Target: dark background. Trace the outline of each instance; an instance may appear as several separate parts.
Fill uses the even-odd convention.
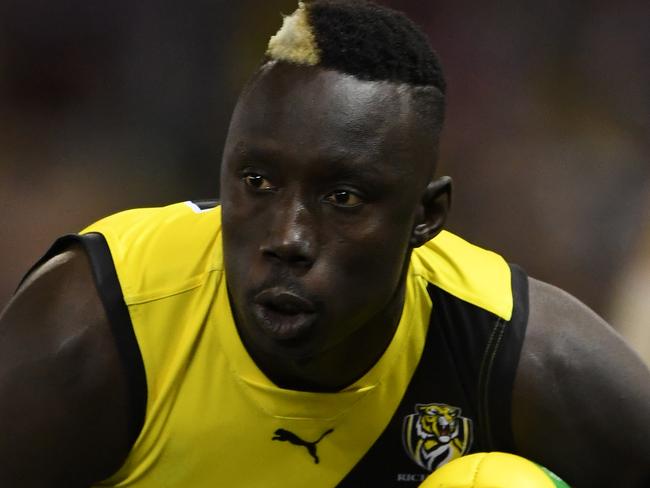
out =
[[[649,329],[648,315],[629,314],[628,296],[650,297],[650,275],[638,271],[650,268],[650,129],[650,3],[646,1],[552,1],[508,0],[497,2],[387,0],[382,3],[404,10],[424,28],[442,59],[449,85],[448,120],[443,136],[441,171],[455,178],[455,202],[449,227],[473,242],[497,250],[536,276],[567,289],[613,322],[627,321],[622,330]],[[262,57],[268,38],[279,28],[282,13],[292,13],[295,1],[209,0],[173,2],[110,0],[0,0],[0,308],[6,303],[22,274],[58,235],[76,231],[102,216],[128,207],[161,205],[187,199],[216,196],[222,145],[237,92]]]

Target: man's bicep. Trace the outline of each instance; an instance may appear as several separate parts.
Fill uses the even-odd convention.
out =
[[[0,317],[0,444],[0,486],[26,487],[39,486],[85,486],[117,469],[128,451],[126,389],[118,357],[102,305],[95,288],[89,263],[82,249],[76,246],[52,258],[34,271],[22,285]]]
[[[530,285],[530,313],[527,336],[524,343],[513,394],[513,428],[519,453],[555,470],[578,488],[585,486],[645,486],[642,480],[650,476],[650,451],[644,445],[650,437],[650,373],[644,364],[606,323],[579,301],[558,289],[532,279]]]

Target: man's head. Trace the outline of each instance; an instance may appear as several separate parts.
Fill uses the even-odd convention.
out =
[[[365,2],[313,1],[300,6],[271,40],[266,60],[242,93],[232,119],[224,153],[221,188],[226,275],[237,324],[244,343],[257,361],[278,369],[279,382],[291,385],[302,374],[295,369],[325,357],[334,364],[356,348],[362,358],[365,345],[373,361],[387,344],[401,312],[405,276],[411,249],[423,244],[441,230],[448,209],[449,179],[433,179],[439,135],[444,109],[444,84],[438,63],[421,33],[402,15]]]

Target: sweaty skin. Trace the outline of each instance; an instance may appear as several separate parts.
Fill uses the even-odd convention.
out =
[[[243,94],[234,116],[224,156],[222,185],[226,272],[240,332],[253,359],[277,383],[296,388],[331,390],[347,385],[369,368],[390,340],[401,310],[403,274],[410,250],[436,234],[442,226],[448,203],[449,180],[431,180],[434,147],[419,133],[406,88],[386,83],[369,83],[324,70],[276,66],[263,71]],[[0,485],[15,488],[86,487],[116,471],[129,453],[126,380],[86,256],[81,248],[73,247],[39,267],[23,285],[0,316]],[[513,426],[518,453],[550,468],[576,488],[620,487],[643,488],[650,486],[650,371],[600,318],[567,293],[531,278],[529,322],[513,393]],[[263,313],[245,312],[252,299],[253,309],[260,301]]]

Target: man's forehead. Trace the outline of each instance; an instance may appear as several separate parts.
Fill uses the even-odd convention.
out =
[[[240,103],[248,114],[262,113],[287,114],[296,113],[302,110],[314,110],[323,115],[338,115],[341,119],[345,117],[356,119],[363,117],[384,122],[389,116],[392,120],[410,109],[410,98],[407,86],[391,82],[361,80],[353,76],[329,69],[314,67],[295,66],[284,63],[272,62],[262,68],[259,73],[249,84],[240,97]]]
[[[363,81],[349,75],[316,67],[300,67],[281,64],[264,67],[242,94],[234,116],[230,132],[246,133],[251,136],[286,137],[289,131],[297,144],[311,144],[317,139],[319,143],[339,141],[360,148],[377,147],[389,142],[394,146],[411,145],[416,129],[410,95],[406,87],[392,82]]]

